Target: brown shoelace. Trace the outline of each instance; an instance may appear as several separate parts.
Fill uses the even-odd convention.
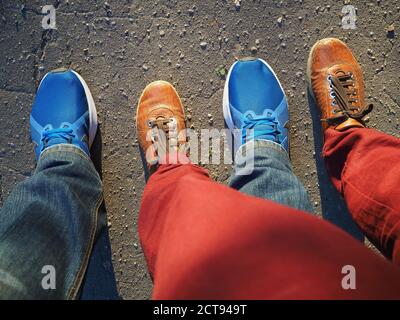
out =
[[[190,148],[187,140],[183,142],[179,140],[179,136],[177,130],[177,124],[175,118],[166,119],[165,117],[158,117],[157,119],[148,121],[148,127],[152,129],[152,134],[153,144],[157,144],[156,153],[158,156],[162,156],[172,150],[178,151],[179,150],[189,156]]]
[[[330,84],[332,104],[335,115],[334,117],[322,120],[327,122],[330,124],[336,124],[344,121],[351,117],[362,122],[364,117],[371,112],[373,108],[372,104],[367,105],[366,107],[359,104],[358,93],[355,87],[355,81],[352,73],[350,72],[346,73],[342,71],[337,71],[335,75],[331,75],[327,78]]]

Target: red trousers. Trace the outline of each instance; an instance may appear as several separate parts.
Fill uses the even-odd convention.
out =
[[[312,215],[273,202],[252,197],[212,181],[205,170],[195,165],[162,165],[150,178],[144,192],[139,220],[139,231],[150,274],[154,281],[153,299],[400,299],[400,140],[371,129],[351,129],[341,133],[330,129],[325,134],[324,157],[327,169],[336,188],[341,192],[354,219],[363,231],[392,261],[387,260],[367,248],[339,228]],[[349,265],[354,267],[356,288],[344,290],[342,282],[347,273],[342,273],[342,268]]]

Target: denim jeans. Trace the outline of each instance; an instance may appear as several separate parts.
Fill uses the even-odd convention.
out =
[[[101,179],[87,155],[78,148],[71,145],[57,145],[44,151],[32,176],[17,186],[0,210],[0,299],[84,299],[118,298],[111,258],[111,254],[103,200]],[[55,280],[55,289],[52,281]]]
[[[235,156],[235,167],[232,174],[229,185],[233,188],[250,195],[271,200],[278,203],[294,208],[312,213],[314,213],[306,191],[300,180],[294,175],[290,161],[287,153],[279,144],[266,140],[258,140],[248,142],[240,147]],[[250,174],[246,174],[244,168],[250,164],[254,165]],[[252,149],[255,153],[245,152],[246,149]]]

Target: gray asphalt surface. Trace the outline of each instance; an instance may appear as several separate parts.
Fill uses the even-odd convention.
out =
[[[255,55],[267,60],[275,70],[285,89],[289,99],[291,122],[291,157],[295,172],[305,184],[317,213],[339,225],[358,238],[363,239],[348,216],[346,207],[329,182],[320,155],[322,144],[318,119],[307,93],[306,68],[308,53],[315,41],[325,37],[337,37],[347,42],[363,66],[367,96],[375,106],[371,119],[370,126],[399,137],[399,106],[400,48],[398,39],[400,7],[400,1],[373,0],[369,1],[327,1],[308,0],[276,1],[242,0],[240,8],[235,6],[234,0],[154,1],[80,1],[22,1],[0,0],[0,206],[17,183],[30,176],[35,168],[33,148],[29,138],[29,114],[37,84],[46,72],[59,67],[71,67],[81,73],[90,86],[98,109],[102,136],[102,174],[112,245],[114,266],[121,296],[127,299],[148,299],[151,293],[151,281],[147,271],[137,232],[137,219],[141,196],[145,184],[143,171],[136,139],[134,120],[137,101],[143,89],[149,82],[160,79],[172,82],[182,97],[191,124],[196,129],[223,128],[222,99],[224,79],[214,70],[221,66],[228,68],[237,58]],[[57,9],[57,30],[44,31],[41,25],[41,7],[53,3]],[[343,30],[341,23],[341,11],[346,2],[357,7],[357,30]],[[213,178],[226,184],[230,171],[230,166],[207,165]],[[387,28],[393,22],[395,26],[394,38],[388,37]]]

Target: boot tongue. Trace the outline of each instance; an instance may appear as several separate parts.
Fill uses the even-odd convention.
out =
[[[155,119],[154,123],[157,128],[164,131],[166,133],[168,133],[169,130],[168,123],[170,121],[163,116],[159,116]]]

